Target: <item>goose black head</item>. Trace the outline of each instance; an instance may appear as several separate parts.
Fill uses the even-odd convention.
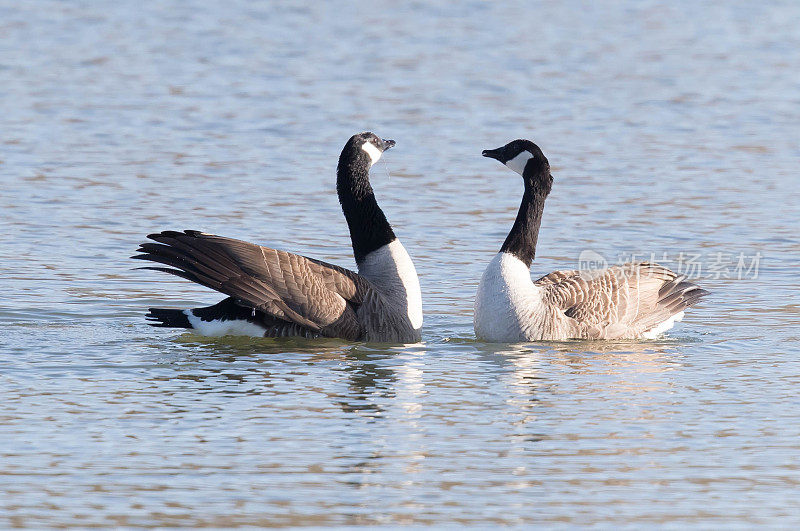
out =
[[[362,198],[372,194],[372,188],[369,182],[369,172],[372,165],[379,160],[384,151],[395,145],[393,140],[383,139],[369,131],[353,135],[344,146],[340,155],[337,170],[337,190],[341,201],[345,198],[350,196],[358,198]]]
[[[370,166],[376,163],[385,151],[395,145],[395,141],[381,138],[371,132],[363,132],[353,136],[348,143],[348,147],[354,151],[357,158],[367,160]]]
[[[549,175],[549,162],[539,147],[531,141],[523,139],[517,139],[499,148],[490,150],[484,150],[482,153],[483,156],[495,159],[519,174],[528,181],[542,175]]]

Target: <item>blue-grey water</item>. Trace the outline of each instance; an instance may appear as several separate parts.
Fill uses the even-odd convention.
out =
[[[635,527],[792,527],[800,524],[800,298],[798,225],[800,138],[800,4],[793,2],[267,2],[116,2],[0,1],[0,527],[360,525],[439,524]],[[334,174],[338,153],[349,136],[367,129],[398,143],[371,172],[378,198],[417,265],[424,293],[425,327],[421,344],[398,346],[321,341],[210,339],[145,325],[147,306],[183,307],[215,302],[220,296],[186,281],[135,268],[129,256],[150,231],[190,228],[245,239],[354,267],[347,232],[335,195]],[[479,153],[520,136],[537,141],[552,162],[555,184],[546,208],[533,275],[578,267],[582,250],[608,261],[649,257],[686,272],[713,294],[663,339],[648,342],[491,344],[474,341],[471,303],[481,273],[511,226],[523,186],[518,176]]]

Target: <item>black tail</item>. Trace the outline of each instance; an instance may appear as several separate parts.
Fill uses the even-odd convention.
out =
[[[149,308],[149,312],[146,316],[151,326],[158,327],[171,327],[192,329],[192,326],[183,310],[158,308]]]

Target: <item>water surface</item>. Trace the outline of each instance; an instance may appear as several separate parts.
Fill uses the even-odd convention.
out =
[[[398,524],[514,524],[626,526],[786,526],[800,524],[799,302],[797,217],[800,104],[800,7],[788,1],[722,6],[701,2],[607,4],[451,3],[253,3],[81,2],[0,3],[0,397],[0,525],[41,527]],[[129,255],[150,231],[191,228],[245,239],[354,267],[347,232],[334,192],[335,159],[350,134],[369,129],[398,143],[371,172],[380,203],[418,266],[426,314],[423,342],[414,346],[204,338],[145,326],[147,306],[189,306],[215,302],[220,296],[182,280],[133,270]],[[649,342],[492,345],[473,340],[471,304],[481,272],[509,230],[522,192],[520,178],[479,153],[518,137],[534,139],[552,161],[555,184],[545,212],[534,275],[577,267],[581,251],[591,250],[609,261],[652,255],[669,266],[701,264],[690,273],[714,294],[664,339]]]

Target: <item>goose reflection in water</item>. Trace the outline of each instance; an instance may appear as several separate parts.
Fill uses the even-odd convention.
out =
[[[481,345],[482,358],[494,366],[498,379],[504,381],[506,389],[505,402],[514,412],[508,420],[511,431],[510,437],[526,443],[535,443],[547,439],[564,437],[563,426],[580,411],[603,411],[596,399],[598,394],[616,402],[611,408],[614,423],[637,421],[643,417],[642,406],[650,403],[658,404],[668,398],[673,383],[669,374],[681,366],[680,344],[672,342],[589,342],[582,341],[532,344]]]

